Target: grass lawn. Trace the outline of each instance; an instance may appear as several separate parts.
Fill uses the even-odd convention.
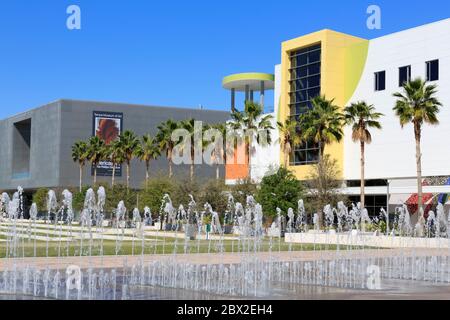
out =
[[[143,249],[141,240],[136,240],[133,245],[132,241],[123,242],[120,246],[118,255],[140,255],[144,249],[144,254],[171,254],[175,253],[179,254],[214,253],[220,253],[220,242],[215,240],[196,240],[186,242],[186,249],[184,239],[164,238],[160,237],[146,238]],[[101,246],[101,240],[96,240],[92,241],[91,252],[89,249],[89,239],[84,239],[82,253],[81,251],[81,240],[74,240],[68,243],[65,239],[60,242],[48,242],[48,257],[65,256],[89,256],[87,255],[98,256],[101,252],[101,247],[103,247],[103,254],[107,256],[116,255],[116,241],[103,241],[103,246]],[[264,252],[268,252],[271,246],[273,252],[284,251],[336,250],[338,246],[332,245],[289,244],[284,243],[284,240],[274,240],[271,245],[269,240],[262,240],[258,251]],[[18,257],[34,257],[34,240],[26,240],[22,243],[19,239],[17,253]],[[248,247],[243,248],[243,244],[236,240],[223,240],[223,252],[249,252]],[[46,250],[47,245],[45,241],[36,241],[36,257],[47,257]],[[6,257],[7,242],[0,242],[0,259]],[[250,245],[250,251],[254,251],[253,240],[246,244],[246,246]],[[340,250],[347,250],[346,246],[340,246]],[[0,239],[5,239],[5,237],[0,237]]]

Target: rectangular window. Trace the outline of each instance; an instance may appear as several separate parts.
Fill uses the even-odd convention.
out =
[[[320,149],[318,145],[312,142],[308,142],[300,145],[294,146],[293,156],[291,156],[291,165],[296,166],[316,164],[319,159]]]
[[[291,63],[289,84],[290,82],[290,113],[293,118],[298,118],[312,108],[311,100],[321,94],[321,44],[308,47],[290,53],[290,59]],[[296,166],[307,165],[317,163],[319,156],[319,147],[313,143],[306,143],[301,145],[293,146],[293,151],[290,160],[291,165]]]
[[[407,66],[399,68],[399,86],[401,87],[406,83],[410,82],[411,78],[411,66]]]
[[[375,91],[384,91],[386,88],[386,72],[384,71],[380,71],[382,72],[376,72],[375,75]]]
[[[427,72],[427,81],[435,81],[439,80],[439,60],[432,60],[434,61],[430,61],[426,62]]]

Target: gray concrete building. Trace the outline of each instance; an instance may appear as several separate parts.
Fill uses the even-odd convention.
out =
[[[150,106],[115,103],[67,100],[60,100],[0,121],[0,144],[2,148],[2,155],[0,159],[0,190],[13,190],[20,186],[29,191],[42,187],[52,188],[63,187],[77,187],[79,183],[79,169],[77,164],[73,162],[71,155],[72,146],[76,141],[88,139],[99,132],[104,139],[114,139],[118,133],[131,130],[140,136],[148,133],[155,135],[159,124],[169,119],[178,121],[192,118],[209,123],[216,123],[223,122],[229,119],[229,112]],[[134,159],[131,169],[131,185],[135,188],[141,187],[145,179],[145,165]],[[163,155],[159,160],[152,162],[151,167],[151,175],[168,174],[168,164],[166,159]],[[196,175],[204,178],[215,177],[215,168],[205,165],[196,166]],[[99,183],[110,183],[111,179],[107,162],[99,169],[98,178]],[[89,163],[84,168],[83,184],[88,185],[92,183],[92,171]],[[189,172],[189,166],[174,166],[174,174],[187,176]],[[117,183],[125,183],[126,178],[125,165],[122,170],[118,170],[116,179]]]

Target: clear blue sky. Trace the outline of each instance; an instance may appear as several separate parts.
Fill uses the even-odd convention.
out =
[[[206,108],[226,110],[229,103],[229,94],[221,88],[221,78],[229,73],[256,71],[273,72],[274,65],[280,62],[280,43],[303,34],[327,28],[371,39],[386,34],[450,17],[450,5],[448,0],[407,1],[401,0],[378,0],[374,1],[356,0],[331,1],[327,0],[260,1],[210,0],[204,1],[110,0],[2,0],[0,6],[0,119],[61,98],[66,98],[187,107],[197,107],[201,104]],[[69,31],[66,27],[66,8],[72,4],[80,5],[82,12],[82,31]],[[382,10],[382,30],[368,30],[366,26],[366,9],[371,4],[378,4]]]

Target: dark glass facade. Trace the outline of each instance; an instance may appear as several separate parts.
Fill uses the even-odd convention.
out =
[[[289,104],[291,116],[297,118],[312,108],[311,100],[321,94],[321,45],[319,44],[291,52],[290,57],[291,66],[289,78],[290,92],[290,102]],[[291,159],[291,165],[305,165],[317,163],[319,156],[319,147],[313,143],[308,143],[294,147]]]

